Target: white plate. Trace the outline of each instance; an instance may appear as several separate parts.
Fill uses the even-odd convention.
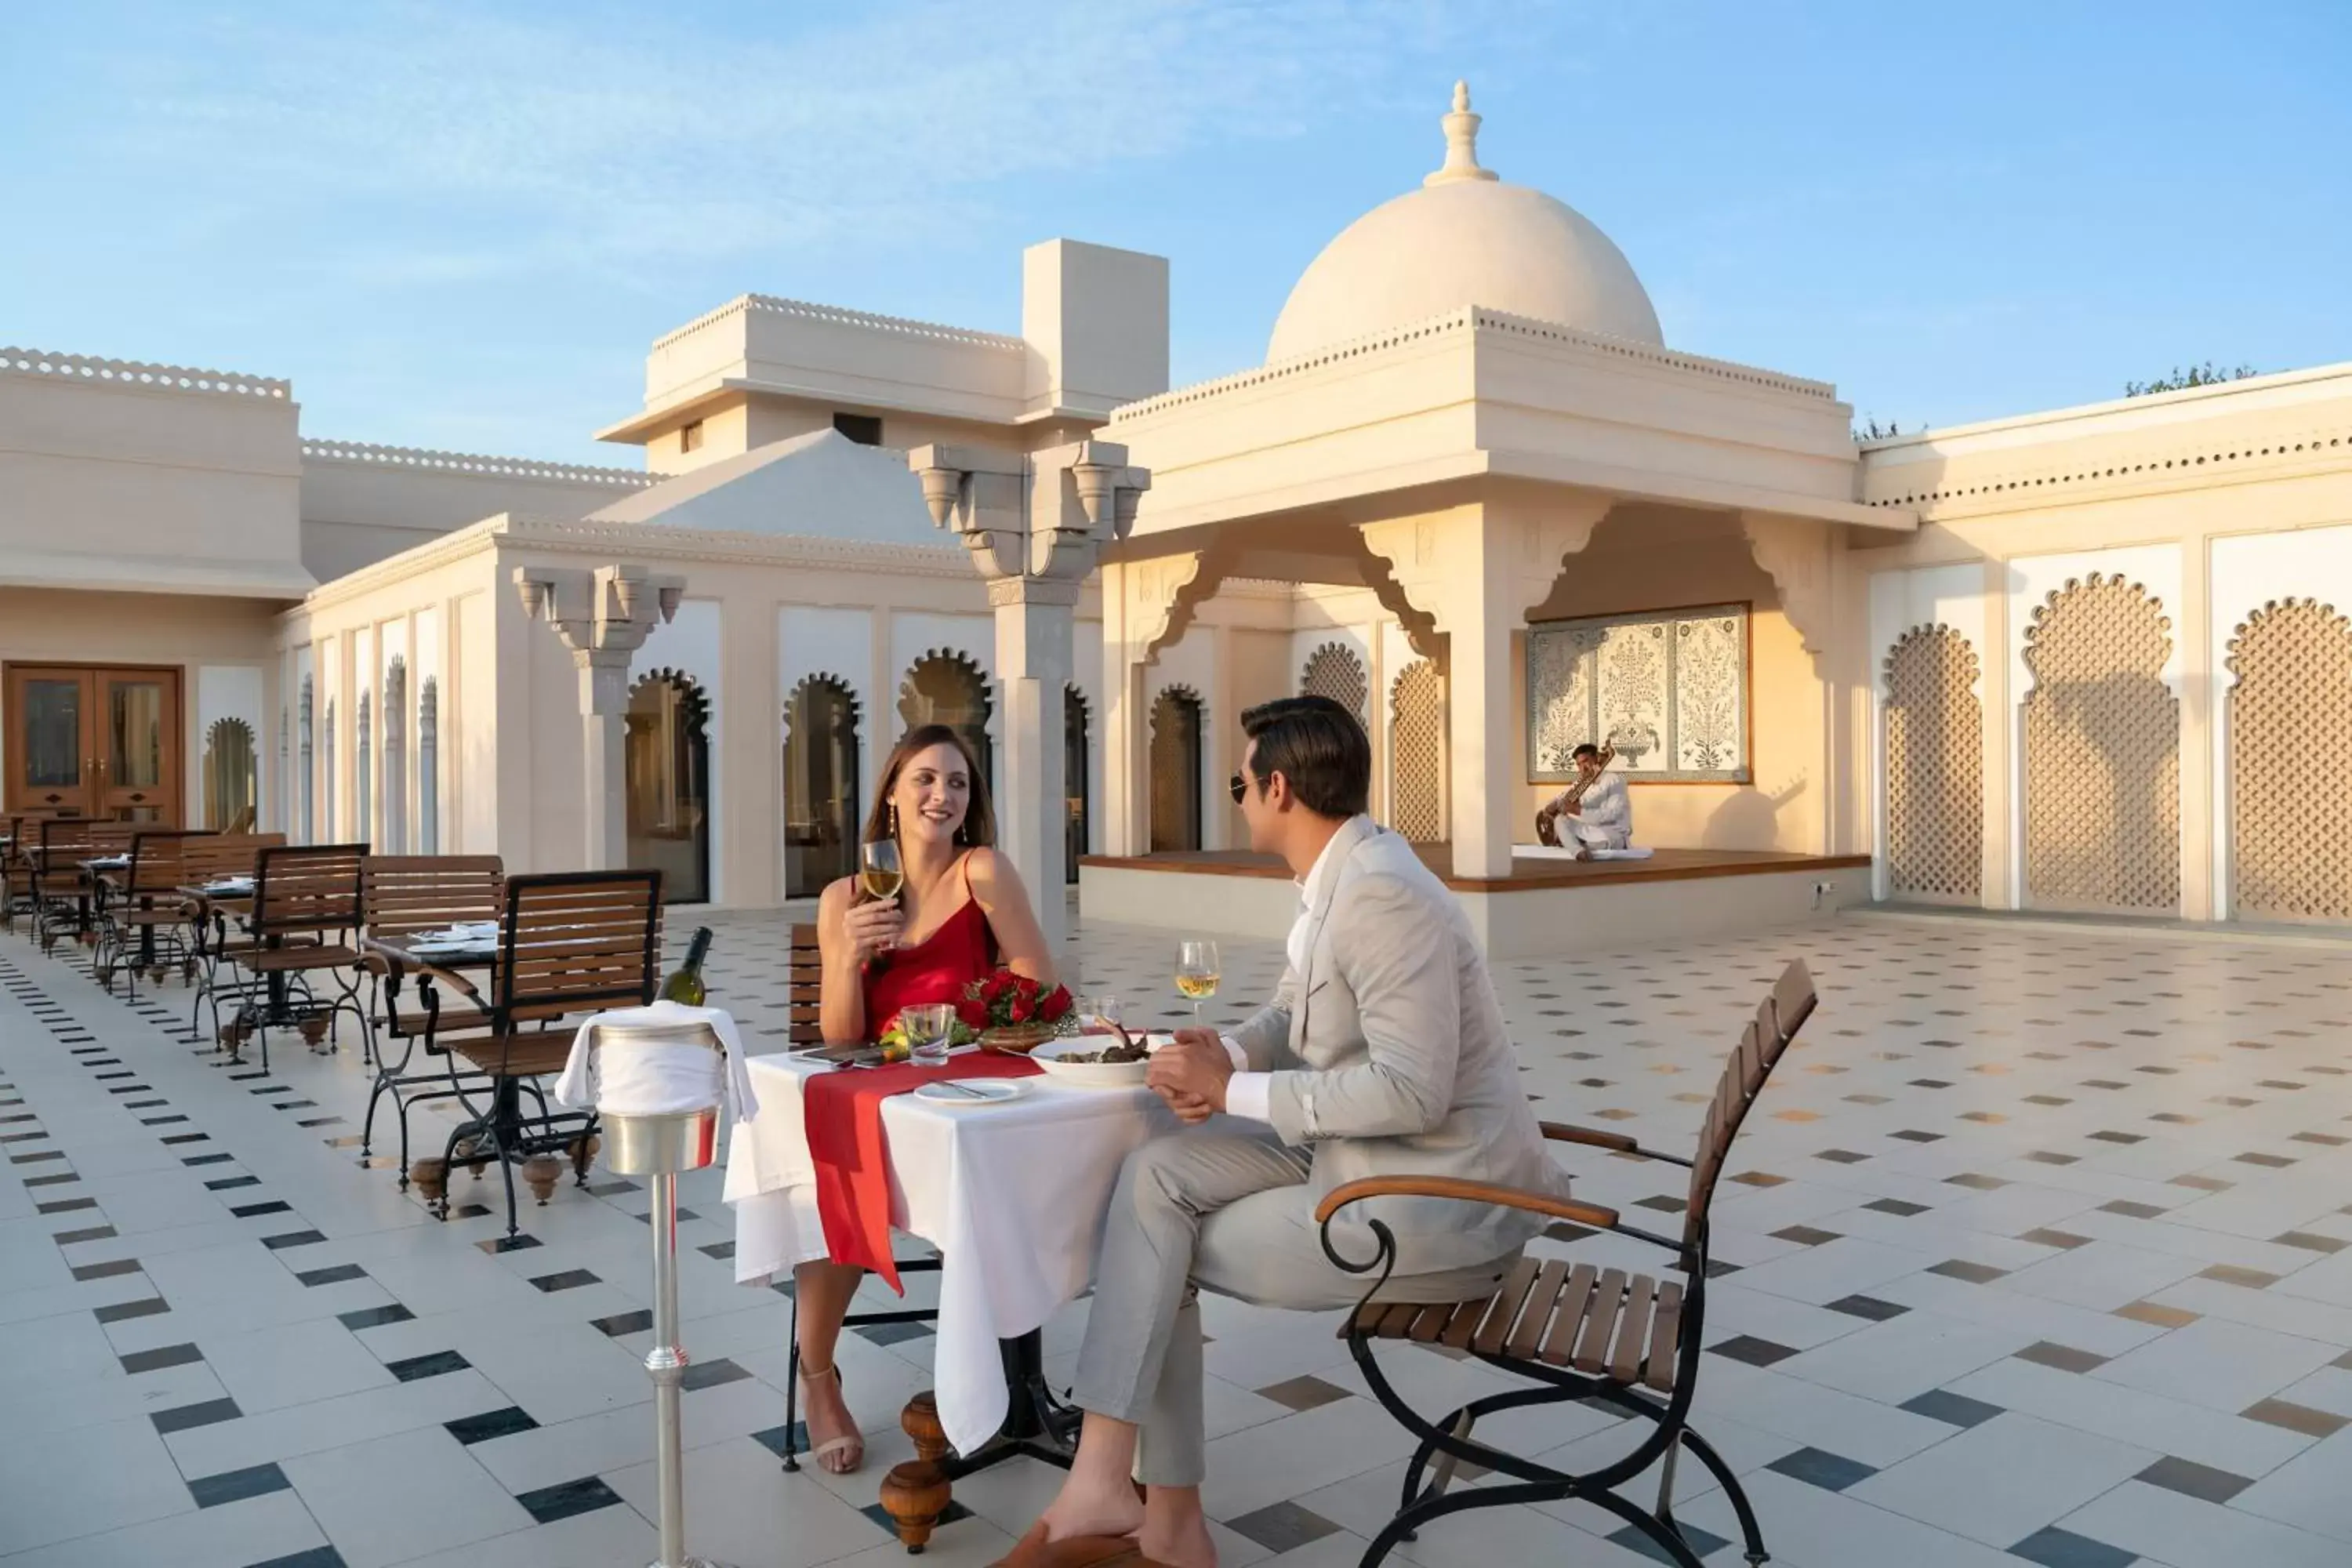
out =
[[[1003,1103],[1019,1098],[1028,1092],[1029,1085],[1026,1080],[981,1078],[929,1081],[918,1086],[912,1092],[913,1097],[942,1107],[976,1109],[987,1104]],[[970,1093],[959,1092],[968,1089]]]
[[[1104,1048],[1105,1036],[1065,1037],[1041,1044],[1029,1055],[1047,1075],[1065,1084],[1086,1087],[1121,1088],[1139,1087],[1146,1081],[1149,1061],[1126,1063],[1066,1062],[1059,1058],[1066,1054],[1086,1055]],[[1147,1046],[1153,1047],[1166,1043],[1166,1037],[1147,1037]]]

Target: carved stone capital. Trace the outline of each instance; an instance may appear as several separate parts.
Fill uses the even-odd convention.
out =
[[[1140,494],[1150,485],[1148,471],[1128,466],[1126,447],[1113,442],[1084,441],[1027,454],[984,447],[931,443],[908,454],[934,522],[960,536],[976,570],[988,581],[1022,578],[1080,582],[1095,570],[1102,544],[1125,536],[1132,528]]]

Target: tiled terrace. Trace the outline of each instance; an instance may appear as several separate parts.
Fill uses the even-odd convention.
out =
[[[1865,917],[1765,938],[1507,970],[1498,978],[1542,1111],[1685,1144],[1741,1016],[1784,957],[1803,954],[1822,981],[1824,1005],[1748,1125],[1722,1201],[1701,1426],[1748,1478],[1777,1561],[1804,1568],[2336,1568],[2352,1558],[2352,985],[2344,949]],[[176,984],[133,1005],[100,993],[77,957],[45,958],[16,935],[0,954],[0,1563],[16,1567],[474,1564],[639,1568],[653,1556],[645,1194],[606,1175],[524,1214],[530,1245],[500,1251],[495,1176],[445,1226],[357,1156],[364,1084],[355,1039],[319,1058],[288,1037],[268,1073],[225,1067],[188,1033]],[[744,1568],[904,1561],[870,1506],[879,1473],[908,1452],[894,1415],[929,1376],[921,1330],[851,1336],[841,1359],[873,1447],[858,1477],[779,1473],[787,1301],[734,1283],[715,1170],[684,1183],[691,1545]],[[1227,1563],[1351,1564],[1391,1505],[1407,1442],[1369,1402],[1328,1321],[1211,1303],[1212,1510]],[[1434,1526],[1402,1554],[1417,1563],[1639,1563],[1602,1515],[1576,1508],[1480,1514]],[[1026,1461],[967,1483],[927,1563],[987,1563],[1034,1514],[1054,1477]],[[774,917],[719,916],[713,998],[764,1029],[782,998]],[[1085,984],[1172,1005],[1160,936],[1094,927],[1074,940]],[[1581,1192],[1609,1204],[1673,1211],[1673,1171],[1591,1157]],[[1528,1451],[1598,1451],[1621,1439],[1602,1418],[1570,1412],[1503,1427]],[[1496,1384],[1478,1364],[1402,1352],[1407,1384],[1433,1398]],[[1270,946],[1227,953],[1231,999],[1262,994],[1278,957]],[[1682,1515],[1723,1537],[1728,1512],[1685,1467]],[[1066,1373],[1085,1318],[1080,1305],[1048,1328],[1052,1369]],[[1566,1233],[1541,1247],[1607,1250]]]

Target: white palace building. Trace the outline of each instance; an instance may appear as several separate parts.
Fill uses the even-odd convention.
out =
[[[2242,922],[2352,921],[2352,364],[1860,442],[1832,384],[1669,347],[1633,267],[1570,206],[1480,167],[1466,94],[1457,91],[1437,172],[1342,231],[1297,281],[1258,367],[1171,389],[1166,260],[1062,239],[1026,250],[1017,337],[745,294],[654,342],[641,406],[596,434],[642,452],[642,468],[596,468],[373,446],[310,436],[282,379],[0,348],[0,714],[7,812],[66,810],[200,826],[255,816],[298,839],[503,856],[512,870],[658,865],[673,900],[761,907],[807,897],[847,868],[879,759],[910,722],[961,724],[989,757],[1011,850],[1034,885],[1077,883],[1087,917],[1278,934],[1296,905],[1286,882],[1244,855],[1225,790],[1247,704],[1307,689],[1354,705],[1375,738],[1377,814],[1429,849],[1501,955],[1756,923],[1864,900]],[[1534,817],[1586,739],[1613,744],[1648,860],[1581,867],[1527,855]]]

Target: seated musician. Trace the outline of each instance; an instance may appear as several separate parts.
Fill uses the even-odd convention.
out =
[[[1591,860],[1594,849],[1625,849],[1631,845],[1631,801],[1621,775],[1606,772],[1606,760],[1601,749],[1589,742],[1576,747],[1572,757],[1580,776],[1538,814],[1538,837],[1547,844],[1558,843],[1563,829],[1575,845],[1577,859]]]

